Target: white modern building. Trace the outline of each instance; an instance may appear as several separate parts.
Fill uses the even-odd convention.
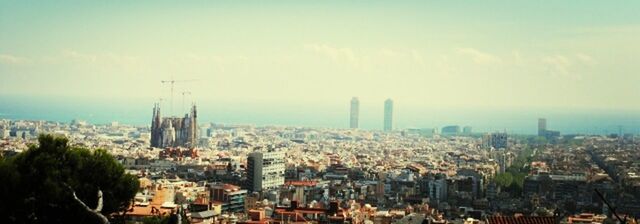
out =
[[[277,188],[284,185],[285,161],[284,162],[285,150],[281,149],[275,149],[272,148],[258,151],[249,154],[247,160],[247,170],[248,176],[247,187],[250,191],[257,192],[265,190]]]

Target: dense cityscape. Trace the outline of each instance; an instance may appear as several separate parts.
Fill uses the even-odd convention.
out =
[[[197,121],[196,105],[183,117],[163,117],[159,105],[154,106],[150,126],[133,126],[116,122],[98,125],[79,120],[64,122],[18,120],[0,120],[0,130],[2,157],[9,158],[28,149],[30,145],[37,144],[38,135],[51,134],[68,138],[71,146],[106,149],[129,173],[139,177],[140,188],[123,219],[132,222],[175,214],[177,208],[185,208],[184,217],[192,223],[490,223],[600,223],[615,222],[615,215],[632,219],[640,214],[640,156],[637,152],[640,147],[637,137],[629,134],[591,135],[563,135],[547,128],[547,119],[541,118],[537,120],[538,135],[513,135],[506,133],[475,133],[471,127],[454,125],[438,128],[393,130],[393,100],[384,101],[383,129],[379,131],[358,129],[359,109],[358,97],[350,101],[349,128],[333,129],[278,126],[226,125]]]
[[[0,0],[0,224],[638,224],[640,213],[640,43],[640,0],[448,1],[304,1],[145,0],[125,1],[66,0],[48,1]]]

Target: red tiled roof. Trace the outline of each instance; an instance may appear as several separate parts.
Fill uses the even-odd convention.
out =
[[[240,189],[240,187],[235,185],[229,184],[222,184],[220,185],[212,185],[212,188],[215,189],[222,189],[227,190],[236,191]]]
[[[266,219],[264,220],[254,221],[250,220],[246,221],[241,221],[237,223],[239,224],[265,224],[270,222],[270,219]]]
[[[303,186],[312,187],[317,185],[317,182],[315,181],[289,181],[285,184],[287,185],[296,186]]]
[[[306,221],[306,220],[303,215],[296,212],[291,211],[281,211],[283,212],[279,212],[273,217],[277,220],[283,220],[302,221]]]
[[[526,216],[514,217],[512,216],[491,216],[487,218],[488,224],[556,224],[555,217],[548,217]]]
[[[318,208],[297,208],[292,211],[287,211],[287,208],[276,208],[275,211],[275,213],[281,213],[292,212],[306,214],[321,214],[326,212],[326,209]]]

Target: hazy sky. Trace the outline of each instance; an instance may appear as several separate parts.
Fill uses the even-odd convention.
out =
[[[169,98],[168,87],[159,82],[165,79],[197,79],[193,82],[176,84],[176,106],[180,101],[180,92],[189,89],[192,99],[202,104],[319,105],[342,105],[347,109],[352,96],[358,96],[363,105],[373,105],[381,110],[385,98],[393,98],[398,108],[562,109],[573,110],[640,110],[640,12],[640,1],[481,1],[347,2],[343,1],[289,2],[138,1],[128,3],[111,1],[0,1],[0,95],[10,97],[119,99],[147,103],[162,97]]]

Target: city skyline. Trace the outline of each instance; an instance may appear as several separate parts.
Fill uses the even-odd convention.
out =
[[[640,117],[638,113],[631,112],[599,111],[581,111],[577,112],[546,110],[535,111],[527,110],[459,110],[443,108],[433,108],[429,110],[411,110],[403,106],[398,116],[394,115],[394,123],[398,129],[417,128],[439,128],[450,125],[471,126],[475,132],[488,132],[505,131],[515,134],[538,135],[536,119],[543,117],[553,120],[551,128],[559,131],[564,134],[603,134],[618,133],[621,127],[624,133],[640,133]],[[236,105],[202,104],[198,102],[201,124],[208,123],[231,124],[229,125],[286,126],[337,128],[346,128],[349,121],[350,105],[343,102],[326,105],[317,105],[308,109],[299,104],[278,104]],[[114,121],[126,124],[145,126],[149,125],[149,109],[156,103],[151,99],[149,105],[112,101],[102,102],[63,100],[52,99],[48,100],[36,99],[24,100],[0,97],[0,104],[7,106],[0,114],[0,119],[24,120],[44,120],[62,122],[68,122],[74,119],[86,120],[95,124],[107,124]],[[384,116],[384,108],[380,106],[382,101],[359,100],[360,104],[359,128],[366,130],[382,130],[381,120]],[[174,116],[181,117],[190,111],[186,110],[182,112],[176,111]],[[165,113],[168,109],[169,103],[165,102],[162,106]],[[41,111],[48,111],[44,115]],[[83,107],[77,105],[89,105]]]

